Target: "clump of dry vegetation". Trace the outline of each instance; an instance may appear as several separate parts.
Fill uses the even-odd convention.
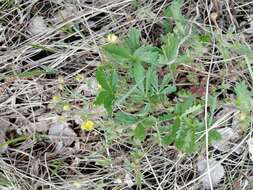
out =
[[[253,2],[249,0],[159,0],[155,1],[137,0],[82,0],[1,0],[0,5],[0,168],[0,189],[65,189],[85,190],[92,189],[161,189],[252,189],[253,172],[252,167],[252,87],[253,73],[252,66]]]

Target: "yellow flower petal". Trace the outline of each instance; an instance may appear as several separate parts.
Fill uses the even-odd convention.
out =
[[[117,43],[119,41],[117,36],[114,34],[109,34],[107,37],[107,41],[111,43]]]
[[[94,125],[95,125],[93,121],[89,120],[88,120],[81,125],[81,129],[87,131],[92,131],[94,129]]]

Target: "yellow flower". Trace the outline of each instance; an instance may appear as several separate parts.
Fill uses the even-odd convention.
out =
[[[58,83],[60,84],[64,84],[65,81],[63,76],[58,76]]]
[[[98,90],[102,90],[102,86],[100,84],[96,85],[98,86]]]
[[[119,41],[117,36],[114,34],[109,34],[107,37],[107,41],[111,43],[117,43]]]
[[[240,121],[244,121],[245,120],[247,116],[245,112],[241,112],[240,115]]]
[[[93,121],[89,120],[85,121],[87,122],[83,122],[82,126],[81,124],[81,129],[87,131],[92,131],[94,129],[94,125],[95,125]]]
[[[61,100],[60,96],[56,95],[55,94],[52,98],[52,102],[55,103],[61,102],[59,101]]]
[[[84,76],[80,74],[78,74],[77,76],[76,74],[75,80],[79,82],[85,81],[84,80]]]
[[[69,111],[71,108],[69,104],[67,103],[63,105],[63,110],[65,111]]]

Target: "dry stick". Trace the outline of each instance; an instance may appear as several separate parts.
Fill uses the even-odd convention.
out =
[[[161,184],[158,179],[154,170],[153,169],[151,164],[149,160],[146,155],[146,153],[144,153],[144,155],[145,158],[149,166],[149,167],[151,170],[153,174],[158,185],[158,189],[163,190],[163,187],[162,189]],[[144,150],[142,146],[141,147],[142,151],[144,152]]]
[[[206,152],[207,168],[209,181],[210,185],[210,189],[213,189],[211,176],[210,171],[209,160],[208,143],[209,140],[207,139],[209,138],[208,135],[208,101],[209,89],[210,75],[213,63],[211,63],[209,67],[209,71],[208,73],[206,86],[205,103],[205,113],[204,117],[205,121],[205,135],[206,139],[205,137],[206,143]],[[215,41],[212,49],[212,55],[211,59],[213,60],[213,55],[215,47]]]
[[[240,111],[235,111],[237,112],[232,111],[227,113],[226,113],[223,117],[215,122],[212,126],[208,128],[208,132],[212,130],[213,129],[217,128],[223,124],[224,123],[235,117],[236,115],[240,113]],[[201,135],[196,141],[197,142],[201,139],[202,139],[204,135],[206,135],[205,133]],[[232,116],[230,115],[233,114]]]
[[[181,158],[185,155],[180,155],[180,156],[175,163],[173,167],[171,167],[171,168],[166,175],[165,175],[160,184],[162,185],[170,174],[170,173],[173,169],[175,165],[176,166],[181,160]],[[164,186],[163,185],[163,187],[164,187]]]
[[[162,10],[164,6],[167,2],[166,0],[162,3],[162,4],[157,13],[150,26],[150,28],[148,32],[149,35],[151,31],[153,26],[157,20],[158,16]]]
[[[251,4],[253,4],[253,1],[246,3],[245,4],[236,6],[235,8],[241,8],[247,6]]]
[[[208,141],[209,143],[208,128],[208,99],[209,89],[210,75],[213,63],[213,58],[215,47],[215,40],[214,35],[213,37],[213,42],[212,53],[211,62],[209,68],[207,80],[206,86],[205,103],[205,117],[204,115],[205,121],[205,131],[206,149],[206,156],[207,170],[210,187],[211,190],[213,190],[213,188],[211,174],[209,162]],[[209,24],[213,35],[213,34],[213,30],[211,22],[211,17],[210,13],[212,8],[212,6],[211,6],[209,10],[208,5],[208,4],[207,0],[206,1],[206,8],[208,15]],[[211,0],[211,5],[212,5],[212,1]]]

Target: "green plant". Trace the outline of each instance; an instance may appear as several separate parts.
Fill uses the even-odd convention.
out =
[[[181,63],[192,60],[199,53],[201,48],[210,41],[207,35],[200,34],[196,31],[188,38],[184,38],[187,36],[190,29],[184,17],[182,16],[180,8],[183,1],[173,1],[172,5],[165,10],[165,15],[174,19],[175,25],[172,30],[165,35],[161,37],[162,47],[156,47],[150,44],[142,42],[140,31],[134,28],[130,31],[128,37],[124,40],[118,41],[114,41],[103,46],[102,49],[104,56],[104,64],[97,69],[96,74],[96,78],[101,88],[99,93],[95,100],[95,104],[104,106],[114,121],[123,126],[133,126],[133,130],[128,130],[135,140],[140,141],[144,141],[148,134],[159,139],[159,143],[163,145],[174,144],[181,151],[188,153],[192,153],[198,149],[197,140],[202,137],[200,132],[204,130],[203,117],[204,100],[198,100],[192,96],[178,100],[176,104],[171,97],[181,96],[175,84],[175,78],[177,75],[176,67]],[[215,130],[210,130],[210,142],[220,137]],[[186,53],[179,50],[184,42],[182,38],[186,40],[189,48]],[[166,72],[162,75],[158,71],[165,68]]]
[[[251,114],[252,108],[252,95],[253,95],[252,91],[248,90],[248,86],[246,85],[244,81],[242,82],[240,82],[235,85],[234,89],[236,96],[235,104],[240,110],[240,127],[243,133],[246,130],[252,120]]]

